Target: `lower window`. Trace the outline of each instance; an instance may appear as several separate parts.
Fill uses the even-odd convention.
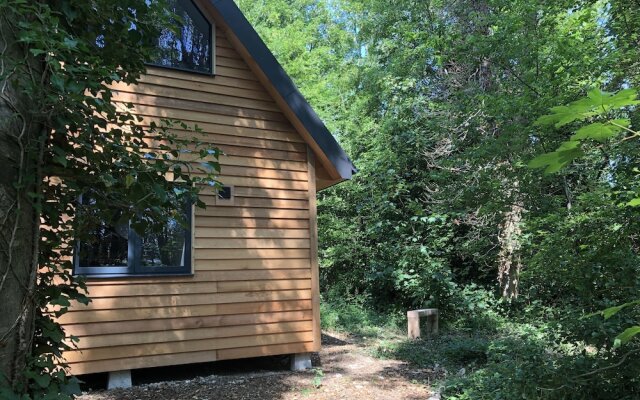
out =
[[[137,234],[128,223],[114,223],[107,221],[101,222],[92,234],[93,240],[86,242],[81,242],[76,245],[74,260],[74,274],[97,277],[136,276],[172,274],[191,274],[191,250],[192,244],[191,225],[191,204],[184,206],[182,218],[187,221],[187,227],[183,226],[177,219],[169,219],[160,230],[142,235]]]

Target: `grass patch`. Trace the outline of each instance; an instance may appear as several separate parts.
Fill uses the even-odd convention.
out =
[[[344,333],[348,333],[363,338],[381,338],[400,335],[402,332],[401,327],[401,315],[389,313],[387,314],[374,311],[366,308],[358,303],[336,302],[327,302],[321,302],[321,326],[323,330]]]
[[[381,314],[357,304],[335,303],[325,302],[322,307],[323,329],[350,334],[364,345],[368,353],[375,357],[408,361],[413,367],[433,370],[438,380],[430,384],[440,389],[444,399],[456,400],[567,399],[640,399],[640,379],[635,372],[640,361],[627,359],[630,372],[608,367],[620,361],[624,353],[611,350],[589,351],[586,345],[567,336],[553,326],[542,322],[531,323],[510,321],[496,314],[476,313],[471,319],[460,318],[449,324],[440,324],[443,328],[438,336],[422,340],[410,340],[406,338],[406,316],[398,314]],[[588,373],[598,370],[603,372],[592,375]]]

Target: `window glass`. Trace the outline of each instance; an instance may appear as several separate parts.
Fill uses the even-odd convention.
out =
[[[182,19],[176,22],[174,29],[164,28],[158,39],[159,54],[157,60],[152,60],[152,64],[167,67],[207,73],[212,73],[212,32],[211,25],[191,0],[169,0],[169,9]]]
[[[95,267],[112,266],[120,266],[126,267],[128,264],[128,246],[129,228],[128,223],[113,225],[102,223],[95,230],[91,235],[94,239],[90,242],[81,244],[79,251],[80,260],[79,261],[80,266],[91,266]]]
[[[89,276],[130,276],[156,274],[191,274],[191,248],[192,242],[191,229],[191,204],[187,202],[181,210],[176,210],[175,217],[170,219],[158,230],[149,230],[142,235],[135,232],[128,221],[121,222],[121,218],[114,217],[114,222],[101,221],[91,234],[91,240],[81,242],[76,245],[74,261],[74,273]],[[80,201],[86,206],[91,206],[94,201],[85,197]],[[84,212],[91,212],[91,207],[87,207]],[[182,222],[186,222],[186,227]]]
[[[170,219],[160,232],[148,233],[141,239],[142,254],[141,261],[141,267],[177,267],[185,265],[186,255],[186,238],[189,233],[176,219]]]

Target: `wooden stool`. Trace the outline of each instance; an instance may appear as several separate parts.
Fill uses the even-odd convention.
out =
[[[408,337],[411,339],[416,339],[421,337],[420,321],[420,317],[427,317],[427,337],[437,335],[438,331],[438,309],[421,309],[419,310],[412,310],[407,312],[408,326]]]

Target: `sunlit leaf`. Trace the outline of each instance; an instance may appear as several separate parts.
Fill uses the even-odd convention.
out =
[[[622,310],[628,307],[633,306],[640,304],[640,300],[636,300],[636,301],[631,302],[612,307],[606,309],[601,312],[601,315],[606,319],[608,319],[615,315]]]
[[[626,329],[615,338],[614,344],[614,348],[620,347],[621,346],[627,343],[635,337],[636,335],[640,334],[640,326],[633,326]]]
[[[640,206],[640,198],[635,198],[633,199],[626,204],[633,207],[635,207]]]
[[[529,168],[544,168],[555,161],[557,159],[557,155],[554,153],[545,153],[535,158],[528,163]]]
[[[587,92],[587,98],[591,100],[593,105],[599,105],[603,104],[603,99],[607,95],[598,88],[593,88]]]
[[[581,157],[584,153],[579,147],[580,143],[576,141],[566,141],[555,152],[547,153],[537,157],[530,161],[528,165],[531,168],[545,168],[545,173],[548,174],[556,173],[569,164],[576,158]]]
[[[636,98],[638,97],[636,89],[626,89],[618,92],[612,95],[606,99],[605,105],[611,108],[618,108],[637,105],[640,104],[640,101]]]
[[[581,128],[570,138],[573,140],[589,139],[601,142],[603,142],[619,134],[623,129],[623,127],[629,127],[630,121],[626,119],[620,119],[605,123],[594,123]]]

